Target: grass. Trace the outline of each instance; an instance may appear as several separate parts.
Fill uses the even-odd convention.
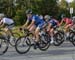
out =
[[[17,26],[13,28],[12,31],[14,33],[18,33],[13,35],[17,36],[16,37],[23,36],[25,34],[23,32],[19,30],[20,26]],[[1,27],[2,32],[1,30],[0,32],[0,36],[5,34],[5,33]],[[17,35],[17,34],[18,34],[19,35]]]

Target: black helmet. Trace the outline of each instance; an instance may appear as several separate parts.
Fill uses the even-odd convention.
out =
[[[67,15],[63,14],[62,13],[61,18],[65,18],[66,16]]]
[[[26,9],[26,14],[32,14],[32,9],[28,9],[27,11]]]

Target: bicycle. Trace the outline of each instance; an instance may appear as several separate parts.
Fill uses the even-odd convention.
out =
[[[58,46],[62,44],[65,40],[68,41],[70,41],[75,47],[75,31],[74,30],[70,28],[68,34],[64,32],[66,31],[62,30],[61,30],[57,33],[60,33],[62,37],[63,38],[59,41],[63,42],[60,44],[59,42],[58,44],[57,39],[56,40],[57,44],[55,44],[53,45]],[[68,36],[67,37],[67,35],[68,35]]]
[[[31,33],[28,29],[24,29],[24,31],[26,35],[25,36],[22,36],[16,41],[16,43],[15,43],[15,48],[17,52],[20,54],[24,54],[27,53],[30,50],[31,46],[34,46],[34,42],[33,43],[31,43],[31,40],[34,41],[33,35],[34,36],[33,33]],[[40,38],[39,39],[40,39],[40,41],[37,46],[40,50],[45,51],[49,48],[50,44],[47,38],[46,38],[45,37],[47,37],[46,34],[39,34],[39,36]],[[24,48],[25,47],[25,49],[22,50],[22,48]],[[44,37],[42,38],[42,37]],[[44,38],[44,40],[43,39]],[[19,47],[21,47],[19,48]],[[40,32],[41,32],[41,31]],[[23,41],[22,41],[23,40]],[[21,46],[22,45],[22,46]],[[26,50],[25,49],[26,49]]]
[[[2,37],[7,40],[7,41],[10,45],[14,47],[15,45],[16,40],[17,40],[20,35],[17,33],[12,32],[12,30],[8,28],[9,32],[10,30],[11,35],[7,34],[4,30],[0,30],[4,32],[1,34],[1,38]],[[3,35],[3,33],[4,33],[4,34]]]
[[[7,52],[8,48],[8,44],[9,45],[6,39],[2,36],[1,37],[1,33],[5,33],[1,30],[0,31],[0,55],[2,55]]]

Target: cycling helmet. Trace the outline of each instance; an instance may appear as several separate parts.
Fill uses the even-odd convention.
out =
[[[0,18],[3,18],[4,16],[4,14],[2,13],[0,13]]]
[[[29,10],[26,10],[26,14],[32,14],[32,10],[31,9],[27,9]]]
[[[44,18],[44,19],[48,19],[49,21],[50,17],[49,15],[45,15]]]
[[[66,16],[67,15],[63,14],[62,13],[61,18],[65,18]]]

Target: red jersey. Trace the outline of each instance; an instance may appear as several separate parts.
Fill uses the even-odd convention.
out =
[[[68,18],[63,18],[64,22],[67,24],[72,24],[72,20]]]

